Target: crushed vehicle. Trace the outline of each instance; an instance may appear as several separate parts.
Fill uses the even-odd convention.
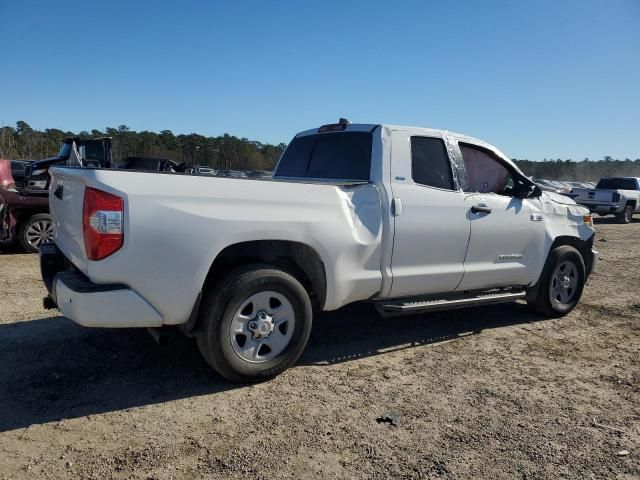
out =
[[[129,156],[117,163],[117,168],[128,170],[167,172],[197,173],[193,166],[184,162],[178,162],[164,157],[146,156]]]
[[[50,204],[54,226],[54,243],[43,246],[40,253],[42,277],[49,294],[44,304],[86,327],[148,327],[157,335],[162,326],[178,325],[184,334],[195,337],[202,355],[215,370],[232,381],[258,381],[275,376],[296,362],[309,338],[314,310],[334,310],[353,302],[371,301],[384,317],[525,300],[534,311],[549,317],[563,317],[575,307],[598,258],[593,246],[595,232],[588,210],[562,195],[544,193],[495,147],[471,137],[440,130],[389,125],[351,124],[344,120],[297,134],[281,156],[271,180],[62,167],[53,167]]]
[[[597,184],[595,189],[587,188],[573,188],[568,195],[571,198],[577,203],[589,208],[592,213],[596,213],[601,216],[614,215],[619,223],[627,224],[631,222],[635,213],[640,213],[640,178],[634,177],[603,177]]]
[[[60,151],[56,156],[42,160],[30,161],[0,160],[0,245],[6,245],[18,242],[27,252],[36,252],[42,244],[51,240],[52,226],[49,211],[49,168],[54,165],[79,165],[89,167],[100,167],[109,168],[111,164],[111,146],[109,138],[82,140],[78,138],[68,138],[63,140]]]
[[[28,162],[0,159],[0,246],[13,244],[17,240],[24,249],[31,252],[36,251],[42,243],[50,241],[52,237],[52,228],[49,213],[49,206],[48,195],[46,191],[30,194],[25,192],[24,186],[25,170]]]

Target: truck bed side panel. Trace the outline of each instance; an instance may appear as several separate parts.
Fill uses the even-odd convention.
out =
[[[351,301],[369,298],[380,290],[382,280],[380,271],[382,228],[380,197],[376,186],[368,184],[350,187],[301,183],[176,175],[84,169],[75,182],[121,195],[125,200],[124,244],[120,251],[96,263],[77,256],[83,254],[76,233],[81,225],[81,207],[74,203],[57,218],[57,226],[69,221],[60,249],[95,283],[124,283],[134,290],[159,311],[166,325],[186,322],[211,265],[216,257],[225,247],[242,242],[260,240],[287,240],[306,244],[318,253],[325,266],[328,287],[324,309],[333,309]],[[54,169],[53,176],[63,178],[65,169]]]

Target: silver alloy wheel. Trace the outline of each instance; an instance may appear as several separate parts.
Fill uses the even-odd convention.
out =
[[[274,291],[262,291],[249,296],[236,311],[232,320],[229,333],[232,347],[236,354],[246,361],[253,363],[262,363],[270,360],[281,354],[290,342],[295,326],[295,313],[291,302],[283,295]]]
[[[25,232],[25,236],[28,243],[32,248],[38,249],[44,243],[51,241],[53,238],[53,231],[52,222],[49,220],[37,220],[28,226]]]
[[[550,293],[552,302],[561,305],[569,305],[573,301],[578,290],[579,273],[576,265],[573,261],[568,260],[561,262],[555,269],[550,284]]]
[[[633,215],[634,211],[632,207],[628,206],[627,206],[624,213],[626,222],[629,223],[633,220]]]

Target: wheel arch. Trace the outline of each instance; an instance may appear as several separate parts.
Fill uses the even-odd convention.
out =
[[[183,333],[192,334],[197,330],[199,304],[200,305],[202,293],[212,288],[222,281],[226,273],[235,268],[252,264],[266,264],[280,267],[295,277],[308,292],[314,308],[321,308],[325,305],[327,290],[327,279],[325,267],[320,256],[315,249],[306,244],[300,242],[284,240],[257,240],[241,242],[229,245],[220,251],[211,264],[189,319],[183,327]]]
[[[536,296],[539,288],[541,279],[544,274],[549,256],[554,249],[561,246],[570,246],[576,249],[580,254],[583,260],[585,268],[585,277],[591,270],[592,257],[591,252],[595,235],[592,235],[589,239],[585,240],[578,237],[567,235],[562,235],[555,238],[547,252],[544,265],[534,285],[527,289],[527,299],[529,299]]]
[[[40,214],[46,214],[50,215],[49,207],[43,207],[30,206],[26,207],[11,207],[9,210],[16,220],[16,223],[19,224],[35,215]]]

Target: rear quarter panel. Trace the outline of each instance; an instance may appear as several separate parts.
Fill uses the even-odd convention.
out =
[[[252,240],[286,240],[300,242],[312,247],[323,261],[327,277],[327,293],[324,309],[334,309],[352,301],[369,298],[381,289],[381,245],[382,227],[380,198],[377,187],[369,184],[352,188],[318,184],[175,175],[107,170],[84,170],[86,185],[109,191],[125,198],[125,234],[123,248],[99,262],[86,261],[86,274],[95,283],[123,283],[131,287],[159,311],[168,325],[187,321],[210,267],[219,252],[229,245]],[[77,216],[77,204],[66,216]]]

